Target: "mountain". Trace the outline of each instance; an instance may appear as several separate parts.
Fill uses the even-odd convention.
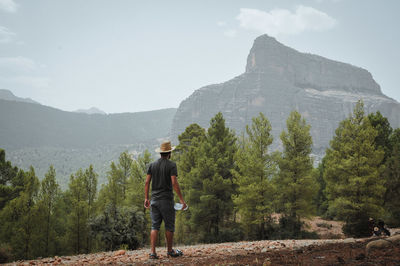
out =
[[[0,100],[0,148],[6,150],[7,160],[26,170],[32,164],[41,179],[51,164],[55,166],[59,182],[65,188],[69,180],[69,176],[80,168],[87,168],[90,164],[94,165],[95,169],[100,175],[99,180],[100,184],[106,180],[106,174],[112,160],[117,160],[120,153],[126,150],[136,155],[148,148],[152,152],[158,146],[161,139],[168,137],[173,118],[176,111],[174,108],[145,112],[110,114],[105,115],[68,112],[46,106],[22,102]]]
[[[286,129],[286,120],[292,110],[298,110],[311,126],[311,132],[313,139],[313,153],[318,157],[322,157],[339,123],[351,113],[355,104],[359,99],[363,99],[367,113],[374,112],[378,110],[389,119],[393,127],[400,127],[400,104],[382,93],[380,87],[367,70],[344,63],[339,62],[316,55],[302,53],[280,43],[275,39],[266,35],[262,35],[255,40],[247,59],[247,64],[244,73],[224,83],[211,85],[200,88],[181,103],[174,117],[171,134],[174,140],[190,123],[197,123],[203,127],[208,127],[210,119],[218,112],[222,112],[226,120],[227,125],[239,134],[244,131],[246,125],[251,123],[252,118],[263,112],[271,122],[274,139],[273,149],[281,149],[281,143],[279,137],[280,133]]]
[[[95,107],[92,107],[88,109],[79,109],[74,112],[80,113],[93,114],[101,114],[105,115],[107,113]]]
[[[101,145],[130,144],[160,138],[168,135],[170,129],[172,117],[175,113],[176,109],[167,109],[154,111],[134,113],[126,113],[103,115],[91,115],[80,113],[68,112],[46,106],[19,102],[15,102],[0,100],[0,124],[2,125],[0,129],[0,145],[7,148],[26,147],[37,147],[48,146],[73,148],[94,147]]]
[[[11,91],[3,89],[0,89],[0,99],[5,100],[11,101],[24,102],[37,104],[41,104],[29,98],[21,98],[14,95]]]

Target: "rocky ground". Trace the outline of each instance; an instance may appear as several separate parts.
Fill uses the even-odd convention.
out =
[[[393,243],[384,248],[374,249],[367,253],[366,246],[369,242],[378,240],[374,238],[362,239],[355,239],[349,238],[347,239],[302,240],[259,241],[251,242],[244,242],[213,244],[177,247],[184,252],[184,256],[177,258],[167,258],[165,248],[158,248],[159,260],[150,260],[148,256],[150,249],[143,249],[131,251],[122,250],[114,252],[106,252],[65,257],[57,257],[26,261],[19,261],[8,265],[40,265],[49,264],[56,265],[60,264],[77,265],[84,265],[88,264],[97,265],[155,265],[159,264],[166,265],[400,265],[400,247],[399,243]]]

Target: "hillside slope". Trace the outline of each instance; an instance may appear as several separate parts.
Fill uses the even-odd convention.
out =
[[[0,148],[5,149],[7,159],[17,166],[26,169],[33,165],[39,178],[43,178],[50,165],[54,165],[57,174],[57,178],[63,188],[67,187],[69,176],[81,168],[87,168],[90,164],[94,165],[95,171],[100,174],[99,179],[99,184],[104,183],[111,160],[117,160],[120,153],[127,150],[135,155],[147,149],[153,151],[161,139],[168,137],[173,117],[177,109],[173,108],[146,112],[111,114],[105,115],[68,112],[42,105],[20,102],[0,100]]]

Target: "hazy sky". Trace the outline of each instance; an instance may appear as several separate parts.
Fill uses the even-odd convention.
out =
[[[369,70],[386,95],[400,101],[400,36],[399,23],[400,0],[310,0],[306,1],[264,0],[220,0],[216,1],[164,0],[155,1],[147,0],[0,0],[0,88],[10,90],[18,96],[31,98],[43,104],[69,111],[95,106],[109,113],[145,111],[177,106],[195,90],[205,85],[224,82],[244,72],[247,56],[255,38],[264,33],[274,36],[281,42],[300,51],[316,54],[332,59],[352,64]]]

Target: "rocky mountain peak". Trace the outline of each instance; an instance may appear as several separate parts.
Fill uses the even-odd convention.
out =
[[[265,34],[260,36],[256,38],[251,49],[247,59],[246,71],[247,73],[258,72],[264,72],[268,70],[268,66],[274,65],[275,66],[283,65],[283,61],[281,57],[275,55],[279,54],[286,53],[285,50],[290,48],[285,46],[277,41],[274,37],[271,37]]]
[[[246,73],[266,73],[287,81],[297,87],[302,88],[315,89],[321,91],[339,90],[351,92],[359,92],[377,94],[382,94],[380,87],[375,81],[372,76],[367,70],[348,64],[328,59],[321,56],[299,52],[278,42],[276,39],[267,35],[263,35],[255,39],[254,43],[247,58]]]

